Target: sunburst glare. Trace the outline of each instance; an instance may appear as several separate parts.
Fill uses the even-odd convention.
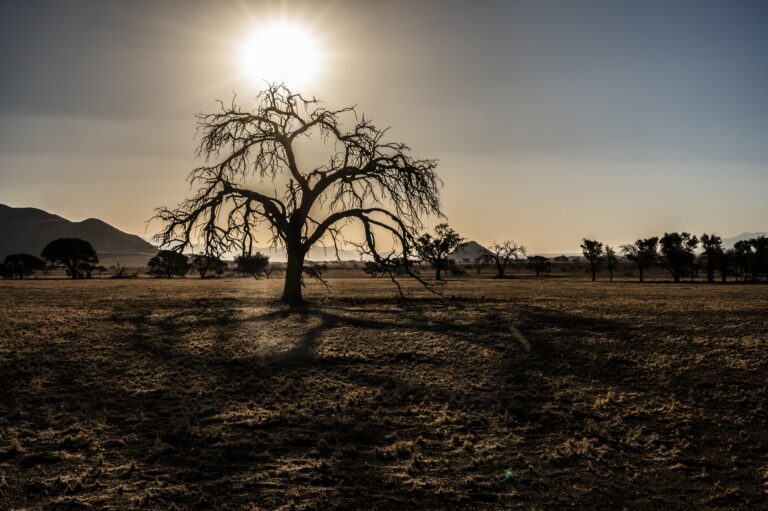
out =
[[[273,82],[282,82],[291,87],[300,88],[308,86],[316,79],[321,69],[325,54],[319,39],[306,27],[291,21],[282,20],[255,27],[240,48],[240,60],[241,72],[250,80],[256,82],[266,81]]]

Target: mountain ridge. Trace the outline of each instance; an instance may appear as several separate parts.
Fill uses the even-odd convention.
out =
[[[152,255],[157,252],[157,248],[136,235],[124,232],[98,218],[90,218],[80,221],[71,221],[53,213],[31,207],[16,207],[0,204],[0,259],[11,253],[29,253],[38,256],[47,243],[58,238],[72,237],[84,239],[92,245],[101,259],[122,256],[139,256]]]

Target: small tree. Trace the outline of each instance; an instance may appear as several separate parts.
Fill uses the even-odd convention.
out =
[[[197,254],[192,256],[190,263],[191,268],[199,273],[201,279],[205,279],[208,274],[212,273],[219,277],[227,270],[227,263],[217,256],[206,254]]]
[[[102,273],[108,271],[108,268],[102,265],[97,265],[94,270],[95,272],[96,270],[99,280],[101,277]]]
[[[251,255],[245,254],[235,257],[236,272],[242,275],[249,275],[257,279],[261,277],[265,272],[269,265],[269,257],[257,251],[255,254]]]
[[[274,264],[270,264],[264,269],[263,273],[267,279],[271,278],[274,275],[278,275],[282,273],[282,269]]]
[[[720,273],[721,280],[722,284],[727,282],[727,277],[731,271],[734,257],[734,253],[733,249],[723,251],[718,260],[718,269]]]
[[[47,267],[45,261],[33,255],[24,253],[18,254],[10,254],[5,257],[4,265],[5,271],[9,272],[14,277],[21,279],[28,277],[34,274],[35,272],[44,270]]]
[[[363,271],[367,274],[374,278],[384,275],[386,273],[386,269],[383,263],[378,262],[374,261],[366,261],[364,264]]]
[[[595,240],[585,239],[584,238],[581,246],[584,258],[589,262],[593,283],[596,279],[596,273],[602,265],[605,258],[603,250],[603,244]]]
[[[754,253],[756,273],[759,279],[763,280],[768,279],[768,237],[760,236],[750,240]]]
[[[644,271],[652,267],[656,262],[658,258],[658,237],[650,237],[652,238],[639,239],[632,244],[622,245],[622,251],[627,259],[634,262],[638,267],[640,283],[644,281]]]
[[[421,259],[430,264],[436,269],[436,280],[441,280],[441,272],[448,269],[447,256],[462,243],[463,238],[445,223],[442,223],[436,226],[434,236],[428,233],[422,234],[416,241],[416,249]]]
[[[82,278],[82,270],[84,265],[94,265],[98,263],[98,258],[93,248],[89,242],[78,238],[61,238],[50,242],[45,246],[41,253],[42,258],[48,261],[54,266],[63,266],[72,279]]]
[[[618,259],[615,251],[613,247],[606,245],[605,248],[605,261],[606,267],[609,273],[609,281],[612,282],[613,280],[613,272],[616,267],[618,263]]]
[[[180,277],[184,277],[190,268],[189,258],[185,255],[174,250],[160,250],[156,256],[152,257],[148,263],[149,269],[148,273],[155,277],[163,277],[167,278]]]
[[[542,256],[529,256],[527,259],[527,263],[528,267],[534,271],[537,277],[540,277],[542,273],[549,273],[551,270],[551,262],[546,258]]]
[[[711,283],[714,282],[715,271],[720,265],[719,259],[723,256],[724,251],[722,245],[722,239],[718,236],[714,234],[705,234],[707,233],[701,235],[701,240],[703,251],[704,265],[706,269],[707,281]]]
[[[494,242],[489,249],[489,253],[483,254],[483,258],[495,264],[497,272],[497,278],[504,278],[506,269],[513,264],[517,264],[526,254],[526,247],[513,241],[504,241],[500,243]]]
[[[671,274],[675,283],[680,282],[681,275],[686,269],[690,269],[693,265],[695,257],[694,251],[698,244],[698,239],[686,232],[678,233],[674,232],[672,233],[665,233],[659,242],[660,246],[660,260],[662,264]]]

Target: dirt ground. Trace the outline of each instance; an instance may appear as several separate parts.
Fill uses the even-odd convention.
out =
[[[448,284],[441,299],[409,286],[410,300],[401,301],[385,279],[333,278],[328,291],[314,284],[307,289],[313,303],[304,310],[291,311],[277,303],[279,280],[177,280],[0,282],[0,509],[618,509],[766,509],[768,500],[768,286],[588,282],[564,279],[456,280]]]

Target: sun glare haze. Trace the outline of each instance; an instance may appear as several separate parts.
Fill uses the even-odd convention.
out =
[[[291,87],[304,87],[311,84],[319,73],[325,55],[317,36],[306,27],[297,22],[289,20],[277,20],[253,27],[240,46],[239,61],[242,73],[250,80],[256,83],[263,82],[284,82]]]

